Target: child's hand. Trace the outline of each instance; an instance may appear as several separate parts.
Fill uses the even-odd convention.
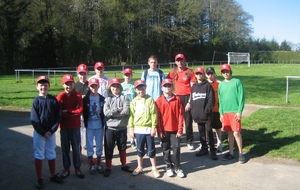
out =
[[[165,137],[164,134],[159,134],[159,138],[162,139]]]
[[[191,109],[190,103],[187,103],[185,108],[185,112],[192,110]]]
[[[44,138],[48,139],[46,140],[50,139],[51,135],[52,136],[51,132],[46,132],[46,135],[45,133]]]
[[[133,139],[135,139],[134,132],[134,130],[132,129],[130,129],[130,133],[129,136]]]
[[[242,115],[240,113],[236,113],[236,115],[234,117],[236,121],[240,121],[242,119]]]
[[[176,136],[176,138],[181,138],[182,134],[177,133]]]
[[[156,133],[156,128],[152,128],[151,131],[151,136],[154,137],[155,137]]]
[[[223,123],[224,119],[222,114],[220,117],[220,122]]]

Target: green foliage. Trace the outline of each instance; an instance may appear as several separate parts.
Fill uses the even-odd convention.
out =
[[[253,54],[251,54],[251,59],[260,60],[275,60],[282,61],[291,60],[295,60],[294,63],[299,63],[300,61],[300,51],[265,51],[260,51],[262,52],[257,52]]]

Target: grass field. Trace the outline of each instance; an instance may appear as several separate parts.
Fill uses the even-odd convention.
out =
[[[300,122],[300,110],[289,108],[273,108],[271,109],[261,109],[250,116],[243,119],[243,133],[244,151],[259,155],[267,155],[277,157],[291,158],[300,162],[300,130],[299,126]],[[242,80],[245,89],[246,97],[246,103],[265,105],[271,105],[293,107],[300,107],[300,97],[299,99],[300,90],[299,85],[300,79],[290,79],[289,84],[290,84],[289,103],[285,103],[286,93],[286,76],[300,76],[300,65],[296,64],[261,64],[253,65],[249,68],[244,64],[239,65],[232,65],[233,76]],[[33,99],[38,93],[35,87],[31,74],[21,74],[21,81],[17,83],[14,75],[4,75],[0,76],[1,87],[0,90],[0,106],[10,106],[30,108]],[[51,84],[50,94],[55,95],[59,94],[63,89],[60,84],[62,75],[57,74],[57,84]],[[219,69],[219,65],[214,65],[217,74],[220,75]],[[139,78],[141,74],[134,74],[133,81]],[[169,73],[169,68],[161,68],[165,73]],[[116,75],[109,72],[108,77],[113,77]],[[45,75],[48,73],[39,73],[34,76]],[[117,77],[122,78],[122,74],[117,74]],[[50,76],[51,81],[54,81],[53,76]],[[136,72],[141,72],[141,70],[133,70]],[[218,75],[218,79],[223,80]],[[226,139],[224,144],[226,147]],[[194,69],[199,66],[194,66]]]

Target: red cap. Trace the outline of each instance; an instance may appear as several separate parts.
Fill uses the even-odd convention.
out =
[[[50,83],[50,79],[48,77],[44,76],[39,76],[36,81],[36,83],[42,82],[42,81]]]
[[[142,85],[146,86],[146,85],[144,81],[139,79],[140,80],[136,80],[134,83],[134,88],[138,87],[138,86]]]
[[[109,84],[109,85],[116,84],[121,84],[121,80],[119,78],[113,77],[115,78],[111,78]]]
[[[124,69],[123,73],[124,75],[127,74],[132,74],[132,69],[128,68]]]
[[[100,67],[103,68],[104,68],[104,63],[100,62],[96,62],[94,66],[94,68],[95,70]]]
[[[93,85],[91,84],[95,84],[99,85],[99,80],[96,78],[91,78],[88,83],[88,86]]]
[[[197,67],[194,73],[203,73],[204,74],[205,73],[204,68],[200,67],[198,69]]]
[[[229,64],[224,64],[220,67],[220,71],[227,70],[229,70],[230,72],[231,68]]]
[[[164,79],[161,84],[161,86],[164,86],[166,84],[172,84],[173,86],[173,83],[171,79]]]
[[[86,72],[87,73],[88,72],[88,68],[85,64],[81,64],[77,67],[77,71],[78,73],[81,72]]]
[[[64,84],[71,81],[72,82],[74,82],[74,77],[72,75],[68,74],[67,74],[63,76],[62,79],[62,84]]]
[[[175,62],[177,59],[181,59],[186,60],[184,55],[182,54],[177,54],[175,57]]]

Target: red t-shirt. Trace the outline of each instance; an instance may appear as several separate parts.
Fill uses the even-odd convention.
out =
[[[169,73],[167,77],[174,80],[174,86],[175,88],[174,93],[177,95],[189,95],[191,92],[191,87],[190,83],[196,81],[195,75],[193,71],[188,68],[183,69],[185,70],[179,71],[178,68],[173,68]],[[176,69],[176,76],[174,76],[174,69]]]
[[[215,104],[213,108],[213,112],[219,112],[219,108],[218,95],[218,87],[221,82],[222,81],[220,81],[216,79],[214,79],[213,83],[210,83],[214,90],[215,100]]]

